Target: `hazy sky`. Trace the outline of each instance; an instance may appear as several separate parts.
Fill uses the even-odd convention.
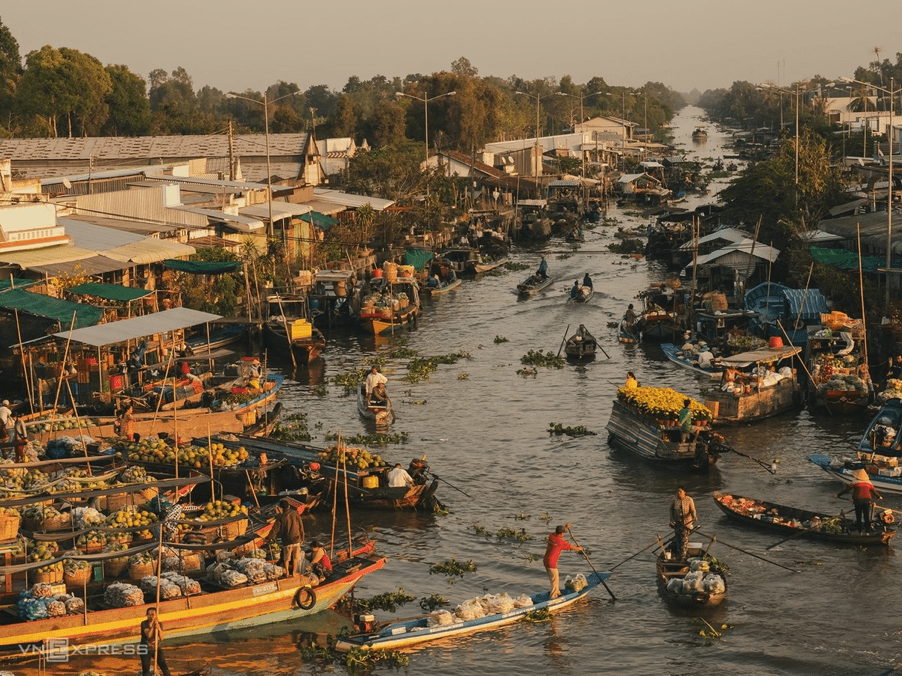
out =
[[[483,75],[537,77],[570,75],[577,84],[599,75],[610,85],[637,86],[655,80],[680,91],[726,87],[739,80],[785,84],[818,74],[830,78],[853,75],[854,68],[874,61],[875,46],[894,63],[902,45],[902,2],[898,0],[751,0],[645,0],[638,2],[599,0],[556,2],[533,0],[459,0],[439,3],[434,0],[267,0],[259,3],[233,0],[155,0],[151,2],[80,0],[76,2],[5,0],[0,7],[0,18],[18,41],[22,56],[46,44],[85,51],[105,63],[123,64],[146,78],[151,69],[185,67],[197,88],[207,84],[223,90],[261,90],[278,80],[297,83],[302,89],[321,83],[339,90],[353,74],[365,80],[380,74],[389,77],[449,70],[451,62],[464,55]]]

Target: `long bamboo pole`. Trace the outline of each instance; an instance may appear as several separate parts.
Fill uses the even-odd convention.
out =
[[[56,393],[54,400],[53,410],[51,414],[51,419],[55,418],[57,406],[62,385],[63,375],[68,358],[70,345],[76,319],[76,311],[73,311],[72,318],[64,352],[60,374],[58,378]]]
[[[860,223],[856,224],[859,266],[859,277],[860,297],[862,317],[862,331],[863,335],[862,350],[862,362],[865,366],[868,374],[869,390],[873,391],[872,381],[870,377],[870,370],[868,361],[867,342],[866,315],[864,299],[862,261],[860,234]]]
[[[25,382],[27,395],[29,400],[30,409],[32,414],[34,413],[33,392],[29,371],[26,364],[25,353],[25,349],[22,343],[22,336],[18,311],[17,309],[14,310],[20,354]]]

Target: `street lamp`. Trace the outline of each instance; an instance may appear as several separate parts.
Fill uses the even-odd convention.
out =
[[[580,107],[580,125],[585,121],[584,115],[583,104],[584,99],[595,95],[604,93],[607,94],[608,92],[597,91],[584,95],[581,90],[579,95]],[[586,174],[585,165],[585,155],[581,146],[580,151],[582,162],[582,174],[584,178]],[[568,96],[576,98],[578,97],[574,94],[563,92],[556,92],[555,96]]]
[[[519,91],[515,91],[515,95],[520,95],[532,97],[536,98],[536,129],[535,136],[536,160],[538,161],[538,165],[534,167],[536,176],[540,176],[542,165],[542,159],[538,156],[539,138],[540,102],[542,98],[546,98],[550,95],[531,94],[527,92]]]
[[[428,165],[429,153],[428,122],[428,103],[436,99],[448,96],[452,96],[456,95],[456,91],[451,91],[431,97],[420,97],[400,92],[395,93],[395,97],[405,97],[420,101],[424,103],[425,134],[426,152],[426,161]]]
[[[268,97],[264,90],[262,102],[255,99],[240,95],[234,92],[228,92],[225,94],[226,98],[235,98],[240,99],[260,105],[264,106],[265,136],[265,143],[267,167],[267,181],[269,193],[268,206],[269,228],[268,236],[272,237],[274,234],[274,226],[272,208],[273,195],[272,184],[272,177],[269,140],[268,113]],[[299,90],[278,98],[271,102],[274,103],[286,98],[297,95],[302,94]],[[285,237],[284,228],[283,230],[283,240]]]
[[[894,99],[897,94],[902,92],[902,88],[894,89],[894,78],[892,78],[888,89],[883,87],[841,76],[840,81],[850,83],[854,82],[864,86],[869,86],[886,94],[890,97],[890,112],[888,133],[889,145],[889,154],[887,216],[887,240],[886,263],[887,272],[886,289],[886,310],[889,311],[890,293],[889,275],[891,271],[892,241],[893,182],[893,146],[895,141],[893,128],[894,120]]]
[[[777,91],[795,96],[796,100],[795,113],[795,201],[797,205],[798,194],[799,174],[799,97],[800,91],[797,83],[794,92],[770,83],[756,86],[757,89],[767,91]],[[781,119],[782,117],[782,104],[781,106]]]

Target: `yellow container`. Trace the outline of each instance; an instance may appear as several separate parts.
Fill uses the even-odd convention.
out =
[[[306,320],[295,320],[291,325],[291,336],[292,340],[307,338],[312,337],[312,325]]]
[[[378,488],[379,484],[379,480],[378,476],[374,475],[371,475],[362,477],[362,481],[363,487],[369,489],[373,489]]]

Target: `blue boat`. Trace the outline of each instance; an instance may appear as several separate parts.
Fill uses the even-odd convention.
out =
[[[689,359],[676,345],[669,343],[662,343],[661,348],[667,358],[671,361],[683,367],[688,369],[697,375],[713,379],[718,379],[722,377],[724,370],[724,365],[703,367]]]
[[[902,449],[900,445],[902,441],[902,399],[892,398],[887,401],[869,424],[859,443],[859,451],[865,453],[876,453],[886,456],[902,456]]]
[[[834,460],[825,454],[818,453],[809,455],[809,460],[835,478],[847,484],[860,479],[866,476],[878,491],[898,494],[902,494],[902,475],[893,476],[897,468],[886,467],[882,469],[878,468],[877,473],[872,474],[874,465],[861,460]],[[866,471],[869,466],[872,471]]]
[[[470,634],[493,629],[522,620],[530,613],[546,609],[550,612],[556,612],[573,604],[585,596],[594,588],[610,577],[610,572],[590,573],[586,578],[587,585],[578,591],[563,588],[561,596],[549,600],[550,591],[543,591],[529,596],[531,603],[506,612],[498,613],[470,620],[464,620],[443,625],[429,626],[429,616],[424,616],[402,620],[385,625],[373,632],[341,637],[337,639],[335,647],[337,651],[348,651],[352,649],[396,649],[445,638]]]

